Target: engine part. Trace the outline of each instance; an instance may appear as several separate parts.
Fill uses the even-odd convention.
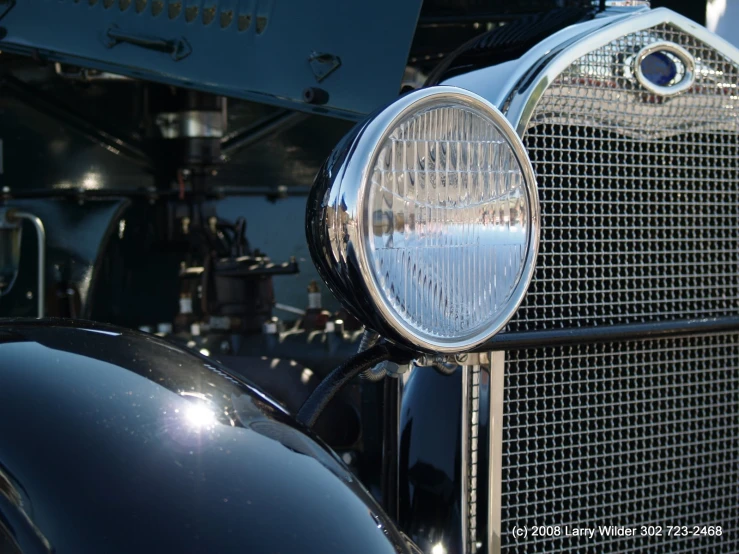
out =
[[[20,243],[21,239],[20,220],[26,220],[31,222],[35,230],[37,238],[37,317],[42,318],[45,312],[45,281],[46,259],[46,233],[43,223],[39,217],[30,213],[11,209],[0,212],[0,235],[2,239],[0,254],[2,265],[0,265],[0,294],[9,291],[17,275],[20,261]],[[2,282],[6,274],[12,272],[12,278],[5,291],[3,291]],[[3,254],[3,249],[8,246],[8,255]]]
[[[298,272],[297,260],[293,260],[282,264],[274,264],[265,256],[244,256],[236,258],[220,258],[208,257],[204,266],[184,268],[180,275],[181,283],[181,307],[187,310],[183,314],[187,323],[191,323],[190,318],[198,316],[205,320],[214,318],[228,318],[215,321],[217,327],[232,332],[251,333],[260,331],[263,324],[271,318],[274,296],[272,277],[276,275],[290,275]]]
[[[12,288],[17,278],[20,262],[20,248],[22,236],[22,227],[17,220],[10,220],[7,208],[0,210],[0,297],[8,293]]]

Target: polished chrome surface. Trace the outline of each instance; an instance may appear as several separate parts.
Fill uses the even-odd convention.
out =
[[[621,42],[621,52],[617,50],[620,42],[626,37],[635,38],[643,34],[643,46],[665,39],[659,36],[649,38],[649,30],[659,26],[669,27],[692,37],[696,44],[703,44],[707,50],[721,53],[717,56],[736,62],[739,58],[739,49],[696,23],[668,9],[661,8],[625,15],[618,15],[593,22],[589,25],[573,26],[557,34],[528,53],[519,62],[520,67],[506,83],[506,90],[495,95],[496,105],[503,105],[506,116],[516,128],[519,134],[523,136],[543,94],[548,90],[552,83],[584,56],[592,56],[594,51],[611,46],[613,52],[623,54],[623,48],[630,45]],[[479,93],[486,76],[484,70],[470,75],[469,79],[458,79],[449,81],[458,86],[462,86]],[[720,84],[708,68],[704,71],[699,68],[699,77],[704,77],[709,85]],[[616,78],[623,68],[620,59],[613,66],[615,72],[611,77]],[[721,105],[710,95],[704,95],[704,100],[717,108]],[[484,93],[484,97],[492,101],[492,94]],[[606,80],[601,92],[606,92]],[[636,117],[643,117],[649,114],[641,113]],[[654,104],[653,108],[663,104]]]
[[[502,81],[506,90],[492,90],[500,71],[482,70],[449,81],[499,103],[524,140],[538,176],[542,210],[542,234],[537,271],[523,305],[509,325],[509,331],[601,324],[632,323],[679,318],[732,315],[739,307],[739,242],[738,231],[739,177],[736,171],[738,49],[691,21],[665,8],[608,18],[564,30],[523,56]],[[685,50],[696,63],[694,86],[674,96],[662,96],[644,88],[633,74],[634,59],[645,47],[664,42]]]
[[[480,406],[480,365],[462,366],[462,404],[461,459],[462,483],[461,492],[462,528],[461,532],[462,540],[462,550],[464,554],[474,554],[478,549],[477,514],[478,492],[478,469]]]
[[[409,333],[420,334],[429,341],[450,342],[474,338],[503,310],[518,287],[527,256],[531,232],[527,185],[522,169],[505,137],[487,117],[465,101],[449,97],[414,107],[381,142],[371,167],[365,208],[364,251],[382,301]]]
[[[502,540],[501,531],[502,466],[503,460],[503,429],[505,370],[505,352],[491,352],[489,356],[489,378],[488,382],[489,392],[489,465],[487,543],[487,554],[500,554]]]
[[[524,302],[507,329],[520,331],[631,324],[739,314],[739,99],[739,50],[689,20],[665,9],[607,17],[568,29],[547,40],[506,70],[483,70],[449,81],[479,93],[499,105],[524,139],[539,181],[542,216],[542,233],[537,270]],[[739,403],[739,337],[730,334],[634,342],[506,351],[501,492],[490,495],[489,550],[496,553],[495,537],[500,537],[500,551],[601,552],[679,551],[736,552]],[[676,542],[665,534],[654,538],[601,536],[591,539],[574,535],[513,537],[513,528],[565,525],[582,528],[600,524],[621,526],[664,525],[675,519],[723,526],[725,541],[704,537]],[[644,86],[637,74],[638,60],[654,50],[669,50],[683,64],[667,91]],[[500,503],[500,527],[497,533],[493,521],[495,501]],[[495,453],[490,452],[491,489],[495,488]],[[491,90],[501,74],[504,91]]]
[[[650,7],[650,0],[605,0],[605,2],[601,2],[601,0],[593,0],[593,4],[595,7],[599,7],[603,4],[606,10],[616,8],[646,8]]]
[[[648,44],[634,57],[633,66],[633,73],[639,83],[648,90],[662,97],[674,96],[685,92],[694,85],[696,77],[696,64],[691,54],[687,50],[672,42],[662,41]],[[671,82],[663,86],[653,83],[643,72],[643,63],[647,57],[654,54],[662,54],[667,56],[676,68],[676,75]],[[709,69],[702,67],[702,69],[710,71]]]
[[[459,87],[476,93],[500,109],[521,135],[518,124],[521,119],[520,104],[524,104],[538,92],[577,56],[569,52],[573,47],[580,55],[587,53],[588,49],[579,49],[579,42],[602,32],[609,32],[610,28],[622,22],[626,24],[636,17],[635,12],[630,11],[625,13],[605,13],[593,20],[570,26],[539,42],[519,59],[469,72],[446,80],[441,84]],[[555,65],[559,55],[565,53],[566,61],[562,67]],[[661,10],[654,10],[645,12],[650,14]]]
[[[33,214],[26,212],[13,210],[8,212],[7,216],[11,221],[24,220],[28,221],[33,225],[37,238],[37,317],[40,318],[44,317],[45,311],[45,282],[46,260],[46,233],[43,223],[39,217]]]
[[[468,415],[471,409],[471,398],[470,393],[471,372],[472,366],[462,366],[462,395],[461,404],[460,461],[461,484],[460,497],[460,506],[461,536],[462,554],[468,554],[469,550],[469,495],[470,491],[469,484],[469,453],[470,431],[470,419]]]
[[[523,138],[539,178],[542,207],[542,242],[537,270],[524,303],[510,324],[511,331],[589,325],[624,324],[687,318],[730,316],[739,312],[739,140],[737,85],[739,81],[739,63],[671,23],[664,23],[623,35],[573,60],[541,93],[531,110]],[[689,81],[693,73],[689,58],[696,61],[694,86],[684,87],[681,81],[666,96],[644,88],[634,73],[623,70],[650,51],[665,51],[668,47],[686,63],[682,81]]]
[[[447,81],[476,92],[502,108],[525,142],[538,178],[542,215],[542,233],[537,270],[526,298],[507,328],[513,331],[567,329],[738,315],[739,303],[739,49],[675,12],[658,9],[607,16],[562,30],[507,67],[482,69]],[[490,496],[489,552],[646,552],[667,550],[682,552],[736,552],[739,439],[739,337],[734,334],[506,351],[500,488]],[[646,539],[638,537],[512,536],[513,527],[566,525],[571,527],[665,525],[676,519],[724,526],[724,540],[701,537],[678,541],[666,535]],[[644,86],[637,74],[637,59],[654,49],[669,49],[684,65],[682,78],[664,90]],[[496,454],[490,451],[491,490],[495,489]],[[494,519],[495,502],[499,503],[500,527],[496,530]]]
[[[457,352],[472,348],[500,330],[519,306],[533,271],[538,244],[538,201],[534,176],[519,138],[500,112],[478,96],[453,87],[433,87],[408,94],[371,119],[332,156],[336,164],[320,175],[315,188],[321,204],[309,226],[321,225],[318,252],[313,247],[314,258],[341,288],[361,297],[354,305],[369,300],[372,308],[359,316],[377,317],[370,312],[379,312],[379,320],[365,322],[385,335],[385,327],[396,337],[426,351]],[[363,276],[366,296],[358,291],[357,274]]]

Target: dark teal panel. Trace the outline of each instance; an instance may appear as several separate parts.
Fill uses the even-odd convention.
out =
[[[316,111],[356,120],[397,96],[421,5],[421,0],[375,0],[368,2],[282,0],[167,0],[24,0],[11,7],[0,22],[7,34],[0,43],[2,50],[114,72],[135,77],[298,109]],[[303,99],[304,90],[317,86],[328,93],[328,102],[320,106],[308,104]],[[340,65],[329,72],[338,61]]]

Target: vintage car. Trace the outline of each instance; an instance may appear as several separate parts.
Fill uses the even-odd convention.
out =
[[[467,554],[555,552],[739,552],[739,54],[731,0],[667,0],[652,6],[642,0],[0,0],[0,554],[305,552]]]

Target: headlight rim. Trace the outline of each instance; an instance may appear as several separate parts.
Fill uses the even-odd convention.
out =
[[[350,269],[351,263],[365,277],[358,283],[351,279],[348,271],[343,271],[330,280],[335,285],[341,282],[342,296],[355,309],[359,308],[366,317],[360,320],[391,339],[421,351],[444,354],[461,353],[475,348],[502,330],[523,301],[535,269],[540,233],[540,209],[535,173],[525,149],[514,129],[502,113],[489,102],[475,93],[454,86],[435,86],[410,92],[374,115],[370,120],[354,129],[351,133],[340,157],[343,161],[328,178],[334,183],[329,193],[332,197],[346,202],[351,221],[343,230],[347,233],[346,249],[331,261]],[[524,263],[519,280],[505,308],[480,331],[462,339],[438,339],[424,334],[418,329],[406,323],[393,309],[385,298],[367,253],[362,227],[367,220],[366,208],[367,192],[373,167],[387,138],[402,120],[415,112],[450,100],[463,104],[490,119],[507,142],[517,161],[524,179],[530,215],[530,230]],[[357,294],[362,292],[368,296],[367,303]],[[347,291],[351,298],[345,298]]]

